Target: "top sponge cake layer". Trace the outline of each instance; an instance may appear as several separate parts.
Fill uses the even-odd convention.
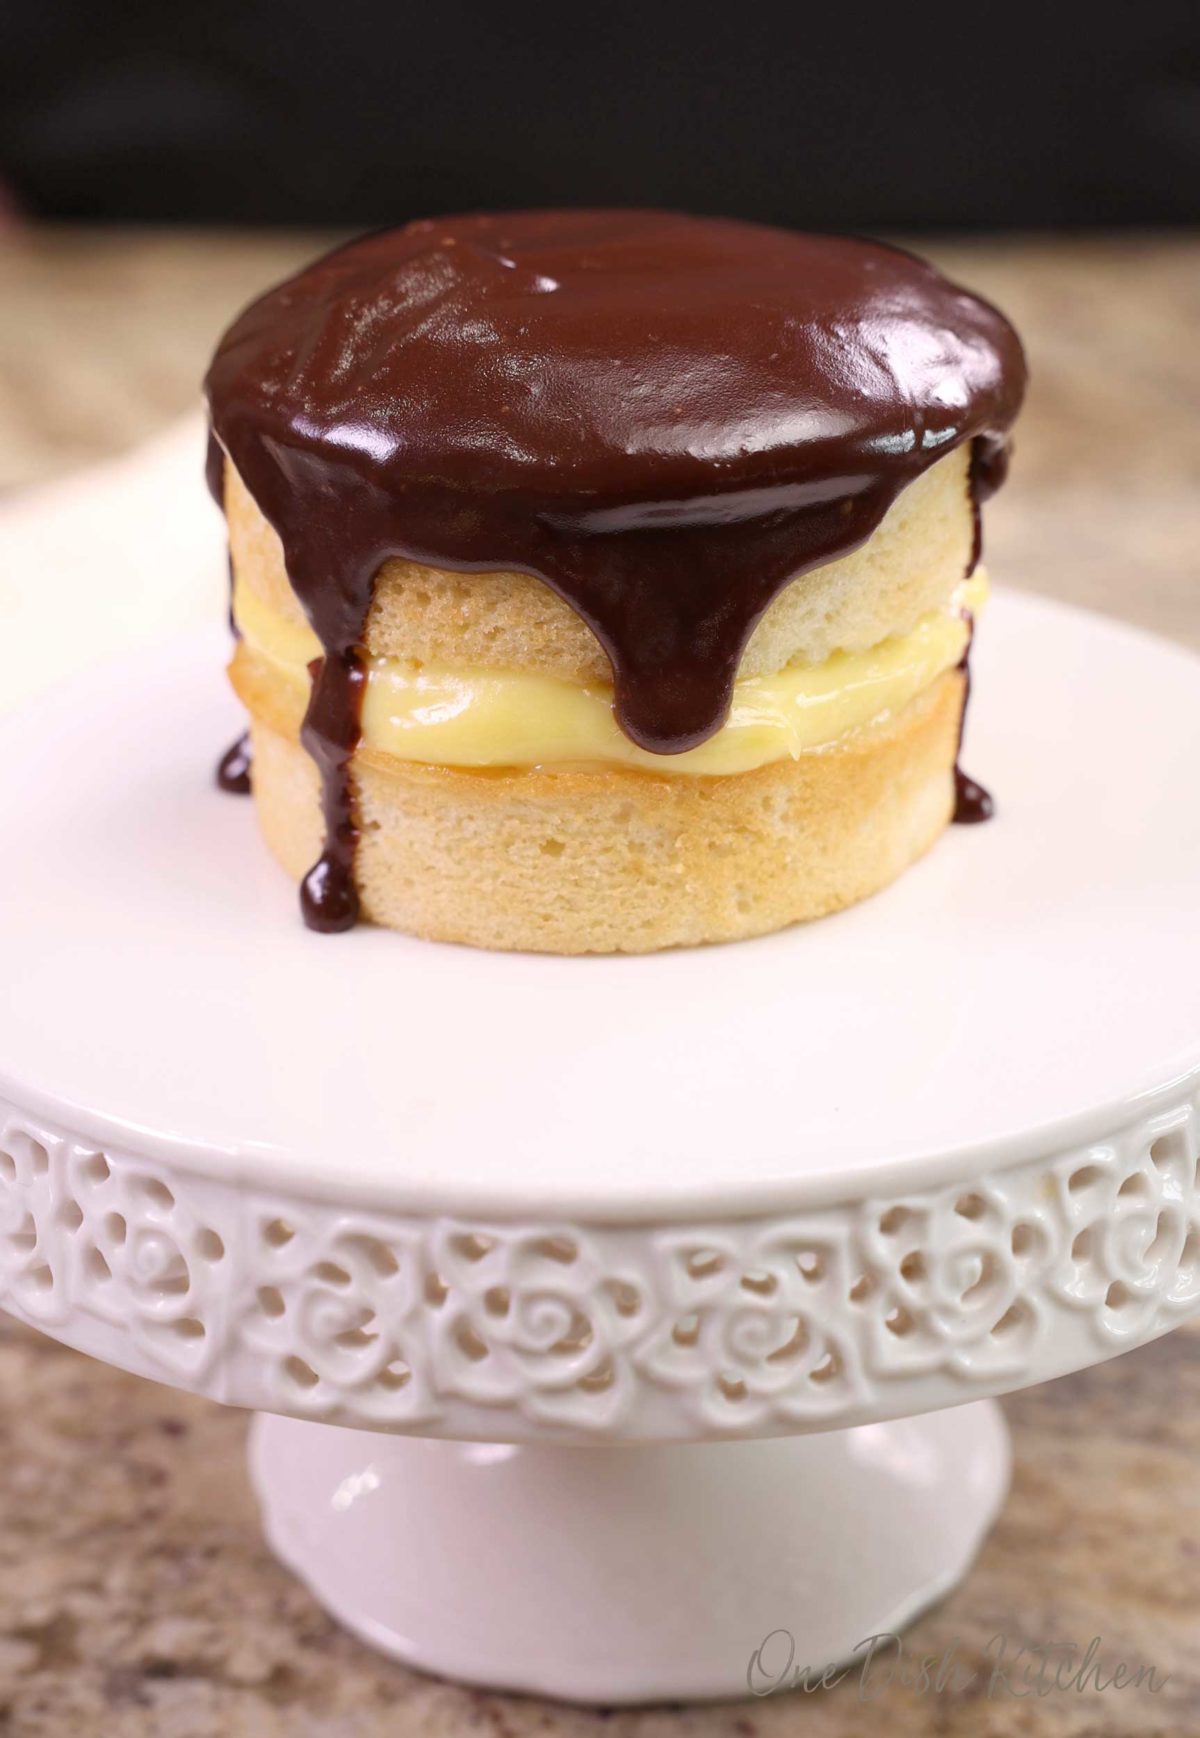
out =
[[[949,454],[902,491],[865,545],[803,576],[780,593],[755,628],[741,661],[740,675],[769,675],[795,662],[820,663],[836,650],[860,651],[907,631],[923,616],[947,602],[969,566],[974,536],[965,448]],[[377,576],[365,643],[369,654],[453,666],[522,670],[582,683],[612,680],[607,655],[583,620],[543,581],[520,572],[459,573],[400,559],[389,559]],[[286,620],[304,622],[306,613],[288,580],[282,545],[232,465],[226,467],[225,500],[234,573],[269,609]]]

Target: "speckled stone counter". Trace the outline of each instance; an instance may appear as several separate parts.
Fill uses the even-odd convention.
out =
[[[592,1712],[465,1690],[412,1673],[371,1653],[337,1628],[266,1550],[244,1470],[245,1416],[116,1373],[11,1326],[0,1333],[0,1730],[20,1738],[434,1738],[477,1731],[499,1738],[771,1738],[782,1734],[971,1738],[1187,1735],[1200,1731],[1200,1333],[1186,1329],[1137,1353],[1006,1402],[1018,1452],[1014,1492],[974,1571],[952,1597],[905,1635],[910,1656],[952,1654],[956,1669],[978,1674],[970,1690],[939,1693],[853,1677],[830,1693],[782,1696],[711,1708]],[[1022,1640],[1086,1644],[1099,1635],[1101,1666],[1153,1667],[1163,1688],[1058,1690],[1045,1696],[989,1693],[998,1634],[1012,1653]],[[1005,1673],[1011,1687],[1027,1688],[1017,1672]]]
[[[853,1676],[835,1690],[705,1709],[589,1712],[460,1690],[381,1660],[339,1631],[264,1547],[244,1467],[245,1417],[99,1367],[0,1319],[0,1733],[40,1738],[440,1738],[446,1734],[771,1738],[775,1734],[1082,1738],[1086,1735],[1193,1735],[1200,1730],[1200,1328],[1185,1329],[1135,1354],[1005,1402],[1018,1455],[1013,1496],[968,1581],[905,1636],[908,1659],[933,1655],[953,1681],[942,1691]],[[1185,238],[932,244],[923,249],[1006,308],[1026,334],[1035,378],[1011,484],[990,511],[988,564],[1000,580],[1090,604],[1200,646],[1200,241]],[[237,304],[320,245],[314,238],[43,232],[0,238],[0,486],[28,484],[132,443],[195,404],[197,380],[214,337]],[[1096,1676],[1040,1695],[1035,1662],[1013,1660],[1021,1642],[1090,1644],[1102,1679],[1119,1663],[1143,1676],[1139,1687],[1096,1689]]]

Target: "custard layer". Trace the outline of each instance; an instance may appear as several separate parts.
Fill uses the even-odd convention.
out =
[[[986,595],[986,577],[979,571],[954,594],[950,607],[925,615],[911,631],[864,651],[837,652],[818,664],[794,664],[773,674],[739,678],[728,718],[712,738],[685,753],[664,757],[644,751],[626,737],[615,720],[612,690],[599,684],[580,685],[528,672],[434,666],[379,656],[369,659],[362,715],[363,745],[408,762],[451,767],[622,766],[648,771],[704,775],[743,773],[829,745],[848,733],[899,710],[961,660],[969,638],[968,612],[977,613]],[[322,651],[313,631],[271,610],[248,586],[235,587],[234,614],[242,639],[235,661],[252,663],[299,725],[310,687],[309,665]]]

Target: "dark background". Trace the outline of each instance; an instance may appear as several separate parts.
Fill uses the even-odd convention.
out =
[[[442,209],[562,202],[660,203],[836,228],[979,228],[1182,223],[1200,217],[1200,0],[1079,4],[923,6],[702,4],[700,0],[547,6],[355,0],[167,0],[141,8],[73,0],[0,0],[0,174],[16,207],[35,215],[93,219],[376,225]]]

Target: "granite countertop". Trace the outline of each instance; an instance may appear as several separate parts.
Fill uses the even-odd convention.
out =
[[[8,1323],[0,1328],[0,1732],[23,1738],[434,1738],[476,1730],[499,1737],[772,1738],[776,1735],[938,1734],[1022,1738],[1196,1734],[1200,1720],[1200,1326],[1183,1329],[1127,1357],[1005,1401],[1018,1456],[1012,1497],[967,1582],[909,1633],[912,1649],[979,1664],[992,1636],[1101,1643],[1101,1660],[1153,1667],[1165,1687],[988,1699],[978,1694],[919,1695],[896,1684],[865,1705],[851,1682],[831,1693],[701,1709],[589,1712],[459,1689],[388,1663],[343,1634],[265,1549],[244,1467],[245,1415],[121,1375]],[[1001,303],[1025,333],[1035,374],[1011,485],[989,509],[988,566],[1002,581],[1086,603],[1200,647],[1200,240],[1129,237],[920,245],[957,275]],[[196,404],[196,382],[219,327],[259,287],[317,250],[321,237],[37,230],[0,239],[0,488],[37,482],[134,443]]]

